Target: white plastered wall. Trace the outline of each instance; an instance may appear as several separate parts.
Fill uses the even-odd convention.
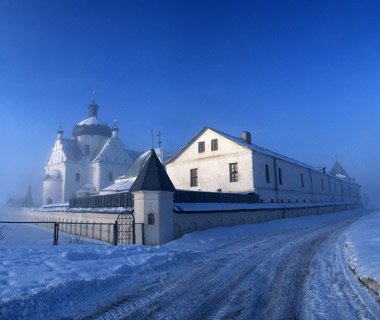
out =
[[[219,188],[223,192],[245,192],[254,191],[253,184],[252,153],[250,149],[242,147],[217,133],[208,129],[196,140],[173,162],[166,165],[166,170],[176,189],[184,189],[198,191],[209,191],[216,192]],[[229,168],[230,163],[238,163],[238,182],[230,182]],[[190,187],[190,169],[198,169],[198,186]],[[211,139],[218,139],[218,151],[211,151]],[[198,152],[198,142],[205,141],[205,152],[201,153]]]

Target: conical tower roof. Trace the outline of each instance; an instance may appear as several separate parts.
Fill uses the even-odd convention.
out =
[[[147,157],[145,162],[142,166],[135,181],[129,190],[130,192],[142,190],[161,191],[170,191],[174,192],[175,188],[171,181],[162,164],[158,158],[154,149],[151,149]]]

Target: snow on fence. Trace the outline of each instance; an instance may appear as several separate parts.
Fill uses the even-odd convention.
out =
[[[105,195],[100,195],[85,197],[76,198],[70,199],[69,204],[69,208],[112,208],[117,207],[130,208],[134,208],[133,195],[129,192],[120,193]]]

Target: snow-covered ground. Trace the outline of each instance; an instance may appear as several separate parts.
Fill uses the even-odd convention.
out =
[[[380,211],[376,211],[371,214],[364,217],[359,220],[348,229],[345,233],[345,251],[349,265],[355,274],[359,277],[361,281],[378,295],[380,295]]]
[[[346,258],[360,276],[378,278],[380,266],[379,250],[380,230],[375,228],[380,222],[380,212],[364,215],[368,212],[357,210],[331,214],[273,221],[259,224],[217,228],[185,235],[181,238],[165,245],[155,247],[141,246],[116,247],[107,245],[82,244],[74,246],[16,246],[0,247],[0,319],[48,319],[71,318],[78,319],[86,317],[97,319],[151,318],[188,319],[201,318],[218,319],[222,318],[259,319],[295,318],[314,319],[380,319],[380,309],[376,297],[359,282],[346,263]],[[368,260],[369,251],[363,251],[372,246],[375,254]]]

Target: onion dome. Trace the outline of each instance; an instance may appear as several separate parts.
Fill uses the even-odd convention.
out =
[[[79,136],[86,135],[98,135],[103,136],[108,138],[112,136],[112,132],[110,127],[98,119],[98,114],[99,106],[95,103],[94,99],[88,107],[89,113],[88,117],[84,120],[78,123],[73,129],[72,133],[75,138]]]

